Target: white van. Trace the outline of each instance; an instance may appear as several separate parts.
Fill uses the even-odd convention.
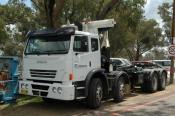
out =
[[[171,60],[152,60],[152,62],[153,62],[160,65],[165,68],[168,69],[170,69],[171,64]]]

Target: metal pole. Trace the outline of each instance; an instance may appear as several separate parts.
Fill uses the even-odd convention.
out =
[[[172,25],[172,31],[171,32],[172,36],[172,40],[171,44],[174,45],[175,43],[175,0],[174,0],[173,5],[173,12]],[[173,84],[174,80],[174,56],[171,56],[171,61],[170,74],[170,84]]]

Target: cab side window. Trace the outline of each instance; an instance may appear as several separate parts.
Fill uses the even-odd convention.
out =
[[[73,51],[78,52],[88,52],[89,51],[88,46],[88,37],[86,36],[75,36],[74,40]]]
[[[92,52],[97,51],[98,51],[98,39],[94,38],[92,38],[91,41],[91,46]]]

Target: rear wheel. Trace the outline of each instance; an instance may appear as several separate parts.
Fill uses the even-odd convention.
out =
[[[94,80],[93,78],[89,87],[88,100],[88,104],[89,108],[94,108],[92,109],[100,107],[102,98],[103,98],[103,92],[102,83],[100,79],[99,78],[95,78]]]
[[[149,87],[148,92],[156,92],[158,88],[158,75],[155,73],[154,72],[151,76],[149,81],[148,82],[147,86]]]
[[[167,75],[164,71],[161,75],[161,77],[159,81],[159,88],[157,89],[161,90],[165,90],[166,86],[166,81]]]
[[[112,90],[113,98],[115,102],[119,102],[123,100],[125,91],[124,86],[124,79],[123,78],[125,77],[120,77],[115,83]]]

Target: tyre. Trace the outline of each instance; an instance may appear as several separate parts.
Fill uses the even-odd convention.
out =
[[[142,92],[148,92],[148,86],[149,86],[146,80],[143,80],[145,81],[141,84],[141,88]]]
[[[151,92],[152,93],[157,91],[158,89],[158,75],[155,73],[153,73],[150,78],[150,80],[149,80],[147,85],[148,87],[148,92]]]
[[[161,75],[161,78],[159,80],[159,88],[157,89],[161,90],[165,90],[166,86],[166,81],[167,75],[164,71]]]
[[[103,92],[102,83],[100,79],[99,78],[95,78],[94,80],[93,78],[89,87],[88,99],[87,104],[88,102],[88,107],[94,109],[100,107],[102,98],[103,98]]]
[[[124,79],[123,78],[125,77],[120,77],[114,84],[112,89],[112,93],[114,101],[115,102],[121,102],[124,98],[125,89],[124,88]]]

